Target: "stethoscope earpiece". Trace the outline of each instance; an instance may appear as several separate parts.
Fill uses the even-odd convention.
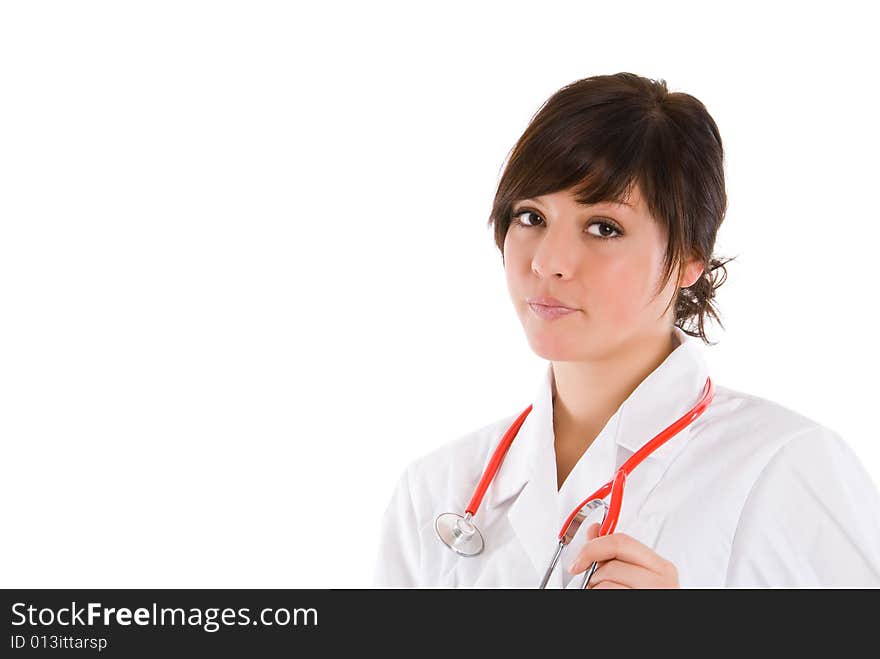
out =
[[[471,513],[467,513],[464,517],[456,513],[442,513],[435,519],[435,529],[438,535],[445,545],[460,555],[469,557],[478,555],[483,551],[484,543],[481,533],[473,522]]]

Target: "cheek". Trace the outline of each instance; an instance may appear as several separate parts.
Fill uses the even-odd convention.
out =
[[[598,298],[603,301],[603,306],[609,314],[618,319],[631,318],[638,315],[650,302],[657,275],[654,270],[654,264],[651,258],[646,256],[624,256],[616,255],[595,263],[595,268],[588,275],[591,284],[590,288]]]
[[[504,268],[508,286],[513,290],[518,288],[530,269],[530,260],[524,252],[522,245],[518,244],[517,240],[511,238],[511,233],[508,231],[508,236],[505,240],[504,245]]]

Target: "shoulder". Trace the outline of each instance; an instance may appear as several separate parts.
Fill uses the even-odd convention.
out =
[[[695,422],[695,426],[704,428],[709,431],[707,440],[717,452],[731,454],[732,458],[740,457],[754,466],[764,467],[775,459],[810,459],[814,451],[822,447],[826,450],[852,452],[839,434],[804,414],[772,400],[724,386],[716,386],[715,398],[701,419]]]
[[[488,460],[504,432],[518,415],[514,414],[496,420],[471,430],[420,456],[410,462],[407,468],[411,479],[415,482],[430,480],[453,470],[475,470],[481,472],[484,464]]]
[[[844,586],[880,583],[880,491],[853,450],[840,434],[804,414],[765,398],[724,387],[716,387],[716,398],[705,413],[705,431],[696,445],[703,465],[711,465],[712,487],[721,497],[718,510],[730,512],[731,530],[726,582],[730,586],[760,587],[777,586]]]
[[[744,513],[759,507],[775,511],[776,524],[781,523],[783,518],[797,519],[814,515],[825,516],[834,508],[840,516],[845,508],[869,514],[871,519],[880,519],[880,492],[868,471],[848,442],[836,431],[800,413],[778,403],[757,396],[726,388],[719,388],[719,409],[731,412],[718,436],[730,446],[740,447],[735,451],[741,459],[731,464],[744,468],[747,498],[741,503]]]
[[[803,414],[779,403],[759,396],[723,386],[716,386],[716,392],[712,405],[709,409],[725,416],[728,425],[741,428],[756,424],[762,429],[780,432],[787,437],[818,426],[817,422]]]
[[[431,509],[439,505],[460,507],[467,503],[465,499],[469,497],[505,431],[519,414],[512,414],[471,430],[416,458],[407,465],[404,476],[417,510],[426,508]]]
[[[847,479],[869,493],[876,486],[853,450],[840,434],[802,413],[771,400],[723,386],[716,386],[715,398],[703,415],[693,422],[696,440],[689,445],[689,454],[712,473],[716,483],[727,483],[727,493],[742,505],[760,483],[782,483],[781,471],[796,472],[820,488]],[[687,465],[692,468],[695,463],[688,460]]]
[[[761,423],[752,427],[750,438],[743,442],[742,461],[726,465],[729,470],[737,471],[742,487],[728,567],[728,584],[746,586],[846,586],[880,584],[880,490],[849,444],[836,431],[771,401],[738,393],[741,408],[753,422],[765,419],[766,429]]]

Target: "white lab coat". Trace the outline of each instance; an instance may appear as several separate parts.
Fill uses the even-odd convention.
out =
[[[716,385],[714,400],[702,415],[645,459],[627,478],[617,531],[631,535],[676,565],[681,587],[880,587],[880,492],[851,449],[837,433],[774,402]],[[474,431],[412,462],[401,476],[384,515],[373,585],[380,587],[537,587],[555,550],[560,527],[575,506],[609,480],[628,456],[699,402],[708,372],[700,340],[673,328],[679,343],[666,360],[643,380],[610,419],[557,491],[552,404],[552,366],[548,362],[528,415],[474,517],[487,545],[477,557],[460,557],[441,542],[433,529],[436,515],[450,511],[462,514],[488,461],[504,432],[523,410]],[[583,575],[573,577],[565,570],[584,541],[585,523],[562,557],[547,587],[579,587]]]

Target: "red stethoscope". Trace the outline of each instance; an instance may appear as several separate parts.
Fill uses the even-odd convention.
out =
[[[577,506],[565,521],[558,535],[558,545],[539,587],[545,588],[565,546],[571,542],[583,522],[591,512],[600,508],[604,508],[603,519],[597,535],[601,536],[613,533],[619,517],[626,478],[648,455],[700,416],[713,399],[714,385],[711,378],[707,377],[702,397],[693,408],[646,443],[619,468],[613,478]],[[463,516],[456,513],[442,513],[435,519],[435,530],[444,544],[461,556],[476,556],[484,550],[484,540],[473,519],[485,493],[496,474],[505,455],[524,421],[533,408],[530,404],[511,425],[498,445],[480,480]],[[595,561],[584,575],[581,588],[586,588],[597,566]],[[603,501],[610,494],[610,505]]]

